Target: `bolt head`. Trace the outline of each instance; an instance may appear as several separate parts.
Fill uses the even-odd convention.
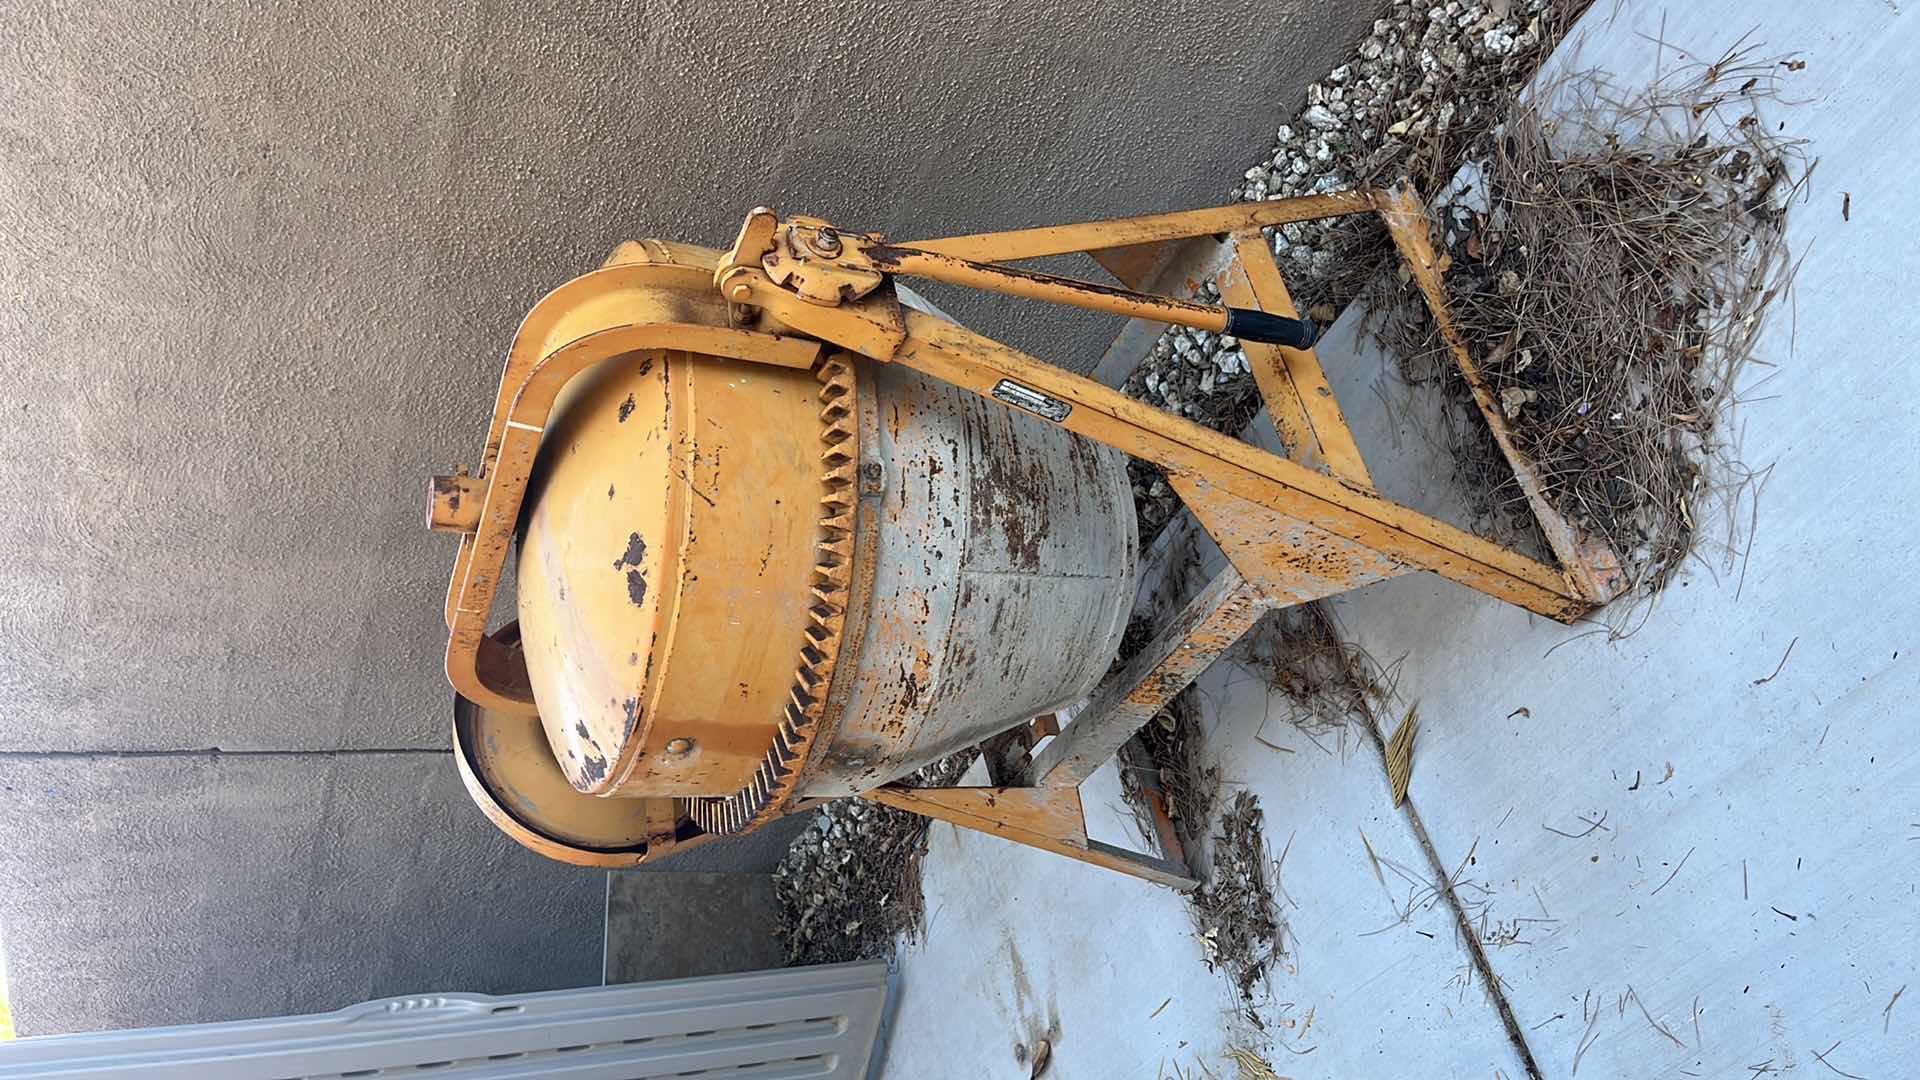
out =
[[[752,290],[751,285],[743,281],[734,283],[729,290],[730,299],[739,303],[748,302],[752,297]]]
[[[666,754],[673,757],[685,757],[691,753],[695,745],[694,741],[688,738],[680,737],[668,741],[664,747]]]
[[[836,230],[830,227],[822,227],[809,237],[808,246],[817,254],[828,257],[837,256],[843,249],[842,242]]]

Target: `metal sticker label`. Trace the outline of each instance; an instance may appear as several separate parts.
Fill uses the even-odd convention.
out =
[[[1009,380],[1003,379],[992,388],[992,397],[1057,423],[1063,421],[1073,409],[1070,404]]]

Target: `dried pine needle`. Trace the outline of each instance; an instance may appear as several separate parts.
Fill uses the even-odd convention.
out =
[[[1514,444],[1539,477],[1546,497],[1572,524],[1613,548],[1641,598],[1657,594],[1691,558],[1734,560],[1750,527],[1738,512],[1756,496],[1759,474],[1740,463],[1734,443],[1737,380],[1753,354],[1768,311],[1789,292],[1796,264],[1784,240],[1787,209],[1803,198],[1810,167],[1799,145],[1772,123],[1749,122],[1760,110],[1778,105],[1782,66],[1744,44],[1714,61],[1672,67],[1649,87],[1622,87],[1600,72],[1577,73],[1538,87],[1511,106],[1498,131],[1473,153],[1472,184],[1434,209],[1437,249],[1452,260],[1444,278],[1454,321],[1507,422]],[[1388,277],[1369,299],[1380,342],[1399,354],[1406,383],[1440,387],[1448,406],[1444,437],[1479,531],[1508,544],[1537,542],[1531,510],[1418,292]],[[1636,605],[1622,605],[1615,630],[1629,626]]]
[[[1398,807],[1404,803],[1410,784],[1413,748],[1418,735],[1419,721],[1416,707],[1411,708],[1386,746],[1385,762],[1393,796],[1393,806]]]
[[[1275,1072],[1270,1064],[1248,1049],[1241,1047],[1235,1047],[1229,1050],[1229,1057],[1238,1066],[1238,1080],[1288,1080]]]
[[[1291,931],[1279,911],[1270,872],[1273,862],[1264,840],[1263,815],[1256,797],[1242,790],[1221,817],[1210,845],[1211,865],[1205,869],[1203,883],[1189,894],[1190,910],[1207,965],[1229,976],[1245,1001],[1251,1002],[1273,964],[1288,964]]]

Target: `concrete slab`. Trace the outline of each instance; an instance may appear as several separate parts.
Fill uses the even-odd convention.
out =
[[[1920,326],[1905,295],[1917,261],[1901,222],[1915,193],[1911,137],[1886,125],[1917,89],[1908,58],[1920,40],[1920,23],[1888,6],[1864,5],[1845,14],[1797,5],[1706,3],[1673,8],[1637,4],[1591,18],[1578,60],[1633,80],[1653,73],[1656,37],[1709,61],[1756,23],[1752,39],[1807,60],[1786,93],[1805,104],[1778,114],[1821,160],[1811,201],[1792,219],[1795,250],[1808,251],[1793,310],[1770,324],[1761,351],[1778,366],[1752,370],[1742,420],[1746,461],[1771,466],[1749,563],[1698,569],[1673,587],[1637,634],[1617,642],[1532,618],[1433,579],[1403,579],[1354,594],[1335,605],[1346,630],[1377,657],[1398,659],[1401,691],[1420,703],[1423,726],[1412,791],[1444,859],[1477,853],[1470,879],[1497,970],[1547,1075],[1641,1075],[1745,1075],[1748,1068],[1827,1073],[1817,1050],[1837,1069],[1868,1076],[1904,1075],[1920,1046],[1920,1019],[1889,1002],[1916,974],[1920,927],[1910,914],[1920,875],[1913,847],[1920,762],[1910,736],[1920,624],[1906,600],[1920,578],[1902,547],[1920,485],[1910,465],[1920,447],[1911,418],[1920,375],[1903,362]],[[1378,356],[1323,352],[1356,429],[1382,488],[1402,496],[1433,479],[1429,451],[1371,392],[1383,369]],[[1851,222],[1842,218],[1842,192],[1851,192]]]
[[[778,907],[770,874],[656,872],[648,874],[616,872],[608,874],[604,981],[609,984],[735,973],[781,967],[785,962],[784,950],[774,933]]]
[[[936,822],[924,873],[929,923],[925,941],[902,952],[899,1005],[886,1076],[940,1076],[943,1063],[965,1060],[975,1076],[1025,1078],[1012,1047],[1053,1031],[1054,1075],[1062,1079],[1189,1074],[1231,1075],[1224,1053],[1233,1045],[1253,1046],[1282,1069],[1311,1067],[1318,1075],[1366,1075],[1406,1060],[1405,1046],[1419,1044],[1420,1076],[1522,1075],[1499,1023],[1454,941],[1451,916],[1420,885],[1426,863],[1406,825],[1389,805],[1376,757],[1321,749],[1283,724],[1268,724],[1266,683],[1247,669],[1223,662],[1196,684],[1208,705],[1208,748],[1223,768],[1226,797],[1242,787],[1256,792],[1267,812],[1266,833],[1286,892],[1287,956],[1251,1005],[1268,1032],[1260,1032],[1225,976],[1209,970],[1183,897],[1168,890]],[[1095,836],[1138,847],[1110,767],[1082,786]],[[1369,843],[1383,864],[1378,878],[1366,850]]]

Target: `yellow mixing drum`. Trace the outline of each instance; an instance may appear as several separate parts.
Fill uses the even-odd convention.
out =
[[[1085,695],[1108,665],[1127,623],[1134,587],[1136,541],[1123,455],[905,368],[830,351],[810,367],[773,366],[702,352],[698,335],[637,349],[620,342],[565,383],[538,432],[538,450],[514,523],[518,624],[487,643],[522,664],[535,711],[470,693],[458,700],[456,734],[469,788],[497,824],[533,847],[569,861],[621,865],[642,857],[649,842],[742,832],[804,799],[858,794]],[[519,336],[540,356],[645,316],[677,326],[727,328],[730,313],[711,283],[719,252],[651,241],[624,245],[602,269],[555,291],[529,317]],[[435,505],[445,505],[468,478],[439,478]]]

